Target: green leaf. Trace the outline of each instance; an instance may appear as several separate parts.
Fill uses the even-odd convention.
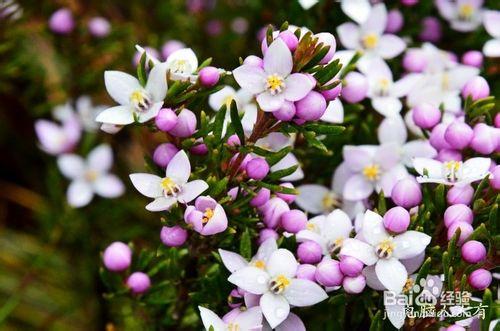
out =
[[[336,125],[324,124],[315,123],[313,124],[309,124],[305,126],[306,130],[315,132],[317,134],[338,135],[345,131],[345,127]]]
[[[287,187],[280,185],[270,184],[263,182],[259,182],[261,181],[257,182],[256,183],[257,186],[266,188],[272,191],[273,192],[277,193],[292,194],[297,195],[298,193],[299,192],[295,189]]]
[[[292,149],[292,147],[290,146],[286,146],[278,151],[266,156],[266,160],[270,167],[274,165],[280,161],[288,154],[289,154]]]
[[[379,194],[378,205],[377,209],[378,213],[382,216],[386,213],[387,208],[386,205],[386,201],[385,196],[383,190],[381,190]]]
[[[275,171],[269,174],[266,179],[271,181],[278,180],[281,178],[288,176],[294,173],[297,169],[299,165],[295,165],[281,170]]]
[[[477,188],[473,196],[472,202],[478,199],[481,194],[482,196],[482,192],[488,185],[489,179],[489,175],[486,176],[486,177],[482,179]]]
[[[248,231],[248,227],[243,233],[240,240],[240,255],[249,260],[251,259],[252,255],[251,239],[249,229]]]
[[[327,148],[321,141],[316,138],[316,136],[315,132],[309,131],[304,131],[303,134],[309,146],[313,147],[326,153],[328,153],[329,152]]]
[[[440,184],[436,187],[435,192],[435,205],[438,210],[439,211],[440,211],[444,210],[446,203],[445,192],[445,188],[444,184]]]
[[[147,56],[146,52],[142,52],[144,53],[141,55],[139,63],[137,67],[137,76],[139,81],[142,86],[145,86],[147,81],[146,69],[145,68],[146,64],[146,60]]]
[[[222,139],[222,135],[223,127],[227,109],[225,104],[223,105],[217,113],[215,117],[213,133],[218,143]]]
[[[419,284],[421,279],[425,279],[429,273],[431,265],[432,260],[431,257],[428,257],[424,262],[420,268],[420,269],[416,278],[415,284]]]
[[[234,98],[231,102],[230,109],[230,113],[231,123],[239,139],[240,139],[241,145],[245,145],[245,137],[244,132],[240,118],[238,112],[237,106],[235,101]]]
[[[266,32],[266,42],[268,46],[271,45],[274,40],[273,33],[273,27],[270,23],[269,25]]]
[[[228,177],[224,177],[224,178],[215,182],[215,184],[210,187],[209,195],[214,197],[219,195],[228,188],[227,187],[227,186],[229,179]]]
[[[210,58],[208,58],[200,64],[197,70],[197,72],[198,72],[205,67],[209,66],[211,64],[212,60],[211,56]]]
[[[381,331],[382,329],[382,312],[380,309],[375,315],[372,320],[371,323],[369,330],[370,331]]]
[[[489,329],[491,319],[492,315],[492,306],[493,304],[492,295],[491,291],[487,288],[484,292],[482,300],[482,304],[484,307],[485,311],[485,315],[483,320],[481,320],[481,331],[488,331]]]

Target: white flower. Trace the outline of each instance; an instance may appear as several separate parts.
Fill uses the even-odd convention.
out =
[[[368,266],[375,265],[375,270],[377,277],[385,288],[396,293],[400,293],[408,278],[408,273],[405,267],[399,260],[415,257],[424,251],[426,247],[431,241],[431,237],[424,233],[416,231],[407,231],[396,236],[392,236],[385,230],[382,217],[374,212],[368,210],[365,214],[361,231],[361,236],[363,240],[357,239],[345,239],[340,254],[354,257],[361,261]]]
[[[435,3],[440,15],[451,23],[451,28],[457,31],[466,32],[474,31],[482,23],[482,5],[484,0],[459,0],[455,1],[449,0],[436,0]]]
[[[95,120],[98,114],[105,110],[108,106],[100,105],[94,106],[90,97],[88,96],[80,96],[76,101],[76,111],[83,127],[87,132],[95,132],[99,127]]]
[[[272,238],[269,238],[260,245],[256,254],[252,258],[250,262],[240,255],[236,253],[221,249],[218,250],[220,256],[225,267],[232,273],[233,273],[247,266],[253,266],[262,269],[266,269],[270,255],[278,249],[276,241]]]
[[[360,24],[364,23],[368,19],[371,9],[371,3],[367,0],[341,0],[341,9],[346,15],[357,23]]]
[[[299,3],[303,9],[307,10],[314,6],[315,5],[320,1],[318,0],[298,0]]]
[[[182,150],[175,155],[169,163],[166,169],[166,176],[163,178],[155,175],[144,173],[139,173],[131,174],[130,178],[135,188],[142,194],[155,200],[146,206],[146,209],[150,211],[162,211],[169,210],[176,202],[187,203],[195,199],[208,188],[208,184],[203,180],[196,180],[188,182],[191,172],[191,168],[189,160],[185,152]]]
[[[292,253],[285,249],[278,249],[270,255],[266,271],[252,266],[245,267],[233,273],[227,280],[246,291],[254,294],[261,295],[259,303],[263,313],[272,328],[274,328],[284,321],[288,317],[290,310],[290,305],[299,307],[310,306],[324,300],[328,297],[325,291],[317,284],[308,280],[295,278],[298,263]]]
[[[345,48],[364,52],[363,58],[372,56],[379,57],[386,59],[392,59],[401,53],[406,47],[405,42],[398,36],[391,34],[383,34],[386,27],[387,19],[387,11],[384,4],[378,4],[372,7],[367,18],[361,22],[359,26],[354,23],[350,22],[338,26],[337,31],[340,40]],[[361,21],[364,15],[364,12],[356,18]],[[344,8],[346,8],[344,3]]]
[[[170,74],[173,80],[188,80],[192,82],[197,80],[197,75],[194,74],[198,68],[198,60],[194,51],[190,48],[184,48],[176,51],[171,54],[167,59],[165,63]]]
[[[260,330],[262,327],[262,313],[260,307],[252,307],[236,315],[235,318],[228,323],[226,323],[212,311],[203,307],[199,306],[200,314],[205,330],[209,331],[211,326],[213,329],[213,331],[251,331]]]
[[[441,162],[436,160],[423,158],[415,158],[413,161],[413,165],[415,169],[421,176],[416,178],[419,183],[440,183],[448,185],[465,185],[482,179],[489,174],[489,168],[492,160],[488,158],[475,157],[477,158],[471,158],[464,162],[460,161],[453,161]]]
[[[337,209],[326,216],[324,215],[317,216],[308,221],[306,228],[307,229],[299,231],[296,235],[297,242],[302,242],[311,240],[317,243],[322,247],[323,255],[327,255],[330,256],[333,252],[337,253],[341,248],[344,240],[349,237],[353,227],[351,220],[347,214],[341,210]]]
[[[368,96],[371,100],[372,107],[381,114],[388,117],[398,115],[402,108],[401,98],[407,95],[417,84],[422,79],[422,75],[413,73],[408,74],[394,83],[391,70],[385,61],[380,58],[373,58],[364,61],[358,65],[361,72],[367,77],[369,84]]]
[[[118,125],[125,125],[133,123],[136,118],[138,122],[143,123],[148,121],[157,115],[163,104],[167,91],[166,66],[160,63],[154,66],[150,73],[145,87],[141,86],[140,82],[134,77],[126,73],[118,71],[105,71],[105,82],[106,88],[111,97],[120,105],[106,109],[99,114],[96,118],[96,122]]]
[[[58,166],[63,175],[72,181],[68,188],[67,193],[68,203],[74,207],[82,207],[88,204],[92,200],[94,193],[105,198],[114,198],[123,194],[124,190],[124,186],[117,176],[107,173],[112,166],[113,160],[112,151],[109,146],[103,144],[93,149],[89,154],[86,160],[79,156],[74,154],[65,154],[60,156],[57,160]]]
[[[500,57],[500,11],[489,10],[484,13],[484,26],[486,30],[494,39],[489,40],[484,44],[483,48],[483,52],[486,56],[491,57]]]

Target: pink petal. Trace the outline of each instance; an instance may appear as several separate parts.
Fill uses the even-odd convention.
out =
[[[312,90],[313,86],[311,81],[306,75],[298,73],[294,73],[287,77],[285,81],[286,86],[284,91],[285,99],[289,101],[297,101],[303,98]]]

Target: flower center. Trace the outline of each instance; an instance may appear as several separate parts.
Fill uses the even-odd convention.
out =
[[[380,175],[380,166],[377,164],[372,164],[364,167],[362,173],[363,171],[363,175],[370,181],[374,181],[379,179]]]
[[[89,182],[93,182],[97,179],[98,175],[97,171],[89,170],[84,174],[84,178]]]
[[[252,265],[257,268],[262,269],[262,270],[265,269],[266,264],[265,263],[263,260],[256,260],[252,262]]]
[[[290,279],[283,275],[278,275],[278,276],[274,278],[270,281],[269,286],[270,291],[274,293],[275,294],[281,294],[290,284]]]
[[[188,61],[184,59],[179,59],[175,61],[170,65],[170,71],[176,73],[190,73],[194,70],[193,69]]]
[[[231,94],[230,96],[225,97],[223,101],[223,105],[226,105],[226,108],[229,109],[233,100],[234,100],[234,98]]]
[[[452,182],[455,182],[460,177],[461,171],[462,162],[458,161],[449,161],[445,163],[444,162],[444,167],[443,171],[444,173],[444,177],[448,180]]]
[[[474,13],[474,7],[470,4],[469,4],[465,3],[467,4],[463,4],[459,7],[458,14],[459,18],[462,20],[467,21],[471,19]]]
[[[441,83],[443,91],[444,90],[449,90],[450,84],[449,74],[446,72],[444,72],[442,76]]]
[[[337,254],[340,252],[344,239],[345,238],[340,237],[332,241],[328,244],[328,250],[330,253],[331,254]]]
[[[280,76],[276,74],[271,74],[273,75],[269,75],[266,79],[266,89],[273,95],[280,93],[281,93],[285,86],[285,84],[284,79]]]
[[[328,192],[330,193],[325,194],[322,200],[322,205],[324,210],[329,211],[333,210],[334,208],[335,207],[340,205],[340,204],[339,200],[336,194],[332,192]]]
[[[239,331],[241,330],[239,325],[235,323],[229,323],[227,326],[227,330],[230,331]]]
[[[174,196],[180,191],[180,187],[176,184],[174,180],[169,177],[166,177],[161,180],[161,186],[164,192],[165,196]]]
[[[312,223],[307,223],[306,228],[308,230],[312,231],[316,231],[317,229],[316,225]]]
[[[378,82],[378,90],[377,92],[379,96],[387,96],[389,92],[390,83],[389,79],[385,78],[381,78]]]
[[[204,215],[204,217],[202,219],[202,223],[206,223],[213,217],[214,213],[213,209],[209,208],[206,208]]]
[[[378,35],[374,33],[368,33],[362,37],[362,42],[365,48],[368,49],[372,49],[376,47],[378,45],[379,39]]]
[[[376,247],[376,253],[379,257],[380,258],[390,258],[392,255],[394,248],[394,244],[392,240],[393,239],[388,238],[379,243]]]
[[[151,99],[147,93],[143,90],[135,90],[130,96],[130,101],[131,103],[137,111],[142,112],[146,111],[150,108],[151,104]]]

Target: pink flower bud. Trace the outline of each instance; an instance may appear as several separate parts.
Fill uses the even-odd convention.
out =
[[[256,196],[250,200],[250,205],[253,207],[259,207],[263,205],[269,201],[271,193],[269,189],[265,188],[261,188],[258,192]]]
[[[442,28],[439,20],[435,17],[425,17],[422,21],[422,29],[419,35],[419,38],[424,41],[434,42],[438,42],[441,39],[442,35]]]
[[[228,138],[227,143],[230,146],[237,146],[241,145],[241,142],[239,138],[235,133]]]
[[[352,277],[356,277],[357,276],[361,273],[364,266],[363,262],[353,257],[349,256],[342,256],[340,262],[340,269],[344,275]]]
[[[419,1],[420,0],[403,0],[399,1],[405,6],[412,6],[416,5]]]
[[[463,260],[471,264],[475,264],[484,261],[486,257],[487,252],[485,246],[480,242],[475,240],[471,240],[464,243],[461,249],[461,253]]]
[[[316,266],[309,264],[300,264],[297,269],[296,274],[296,278],[309,280],[315,282],[315,278]]]
[[[445,149],[452,149],[451,147],[445,139],[444,136],[448,125],[443,123],[440,123],[433,128],[429,139],[429,143],[436,149],[438,150]]]
[[[487,81],[481,76],[477,76],[468,81],[464,86],[462,90],[462,95],[464,99],[470,96],[473,101],[487,97],[490,93],[490,89]]]
[[[208,147],[204,144],[202,139],[199,139],[199,143],[196,144],[190,148],[190,152],[195,155],[206,155],[208,152]]]
[[[340,263],[335,260],[324,258],[317,266],[315,277],[317,282],[324,286],[330,287],[337,286],[341,285],[344,277],[340,269]]]
[[[187,46],[183,43],[177,40],[170,40],[164,43],[161,49],[161,53],[164,60],[165,60],[173,53],[178,50],[186,47]]]
[[[263,59],[257,56],[253,55],[248,55],[243,62],[243,64],[248,65],[259,67],[263,68]]]
[[[472,224],[474,216],[472,211],[467,205],[463,204],[454,204],[456,205],[449,206],[446,210],[444,214],[444,223],[446,227],[450,227],[453,223],[458,222],[464,222],[470,224]]]
[[[282,39],[290,50],[292,52],[294,52],[296,49],[298,45],[299,41],[298,39],[292,31],[286,30],[279,33],[278,38]]]
[[[327,105],[325,99],[322,94],[315,91],[310,91],[304,98],[300,100],[295,103],[296,111],[296,116],[301,119],[308,121],[318,120],[323,115],[326,110]]]
[[[489,177],[490,185],[491,187],[496,190],[500,190],[500,165],[496,165],[491,172],[490,179]]]
[[[211,87],[215,86],[218,82],[220,78],[220,73],[218,69],[212,66],[208,66],[203,68],[199,71],[199,79],[202,86],[207,87]]]
[[[88,23],[88,29],[90,34],[95,37],[100,38],[106,37],[110,33],[111,27],[111,26],[108,20],[102,17],[93,17]]]
[[[475,125],[473,132],[473,137],[470,143],[470,147],[475,151],[479,153],[484,155],[488,155],[494,152],[497,147],[499,139],[500,134],[499,129],[494,128],[487,125],[483,123],[479,123]]]
[[[75,26],[75,22],[71,11],[67,8],[61,8],[52,14],[49,20],[49,28],[54,32],[58,34],[68,34],[72,32]]]
[[[394,186],[391,192],[391,198],[394,202],[397,205],[408,209],[419,205],[422,200],[422,193],[419,185],[414,179],[410,178],[406,178],[398,181]]]
[[[461,231],[458,239],[457,244],[461,246],[469,237],[472,233],[473,229],[471,225],[465,222],[455,222],[450,225],[448,229],[447,236],[448,240],[451,240],[459,227]]]
[[[281,225],[285,231],[292,233],[297,233],[305,228],[307,223],[307,217],[303,211],[297,209],[293,209],[286,212],[282,215],[281,220]]]
[[[419,49],[409,49],[405,54],[403,60],[403,67],[409,72],[420,72],[424,71],[427,66],[427,59],[423,51]]]
[[[144,293],[150,288],[151,284],[151,283],[150,279],[148,275],[142,272],[133,272],[128,278],[126,282],[127,285],[131,290],[134,294],[140,294]]]
[[[313,241],[305,241],[299,245],[297,249],[297,253],[299,260],[303,263],[313,264],[317,263],[321,260],[322,256],[322,250],[321,246],[317,243]]]
[[[162,227],[162,229],[160,234],[160,238],[163,244],[170,247],[177,247],[183,245],[187,239],[188,235],[188,232],[180,226],[176,225],[177,226],[170,227],[166,226]]]
[[[168,108],[162,108],[158,113],[156,117],[155,118],[155,123],[159,130],[166,132],[170,130],[175,127],[178,121],[177,115],[176,114],[172,109]]]
[[[480,268],[474,271],[469,275],[468,280],[469,283],[474,289],[479,290],[483,290],[487,288],[491,284],[492,280],[492,276],[491,272],[485,269]]]
[[[463,327],[456,324],[452,324],[454,325],[451,325],[444,330],[446,331],[465,331],[467,330]]]
[[[323,96],[327,101],[331,101],[335,99],[341,94],[342,89],[342,85],[340,82],[339,84],[334,87],[334,88],[327,90],[320,91]]]
[[[294,103],[289,101],[285,100],[281,108],[276,111],[272,112],[273,116],[277,119],[283,121],[289,121],[293,119],[296,113],[296,108]]]
[[[247,163],[246,168],[246,172],[248,176],[249,177],[256,180],[261,180],[266,177],[269,172],[269,166],[265,159],[259,157],[255,157]]]
[[[455,185],[451,187],[447,193],[447,201],[449,205],[453,205],[460,204],[468,205],[471,203],[474,192],[474,190],[472,186],[467,184],[468,185]]]
[[[232,200],[234,201],[236,198],[238,194],[239,189],[238,187],[234,187],[230,189],[227,193],[227,194],[231,199]]]
[[[275,230],[267,228],[264,228],[266,229],[262,229],[259,233],[259,237],[258,242],[259,245],[266,241],[267,239],[272,238],[275,240],[277,240],[279,236],[277,232]]]
[[[330,33],[326,32],[322,32],[315,35],[313,36],[318,38],[318,43],[323,43],[323,46],[329,46],[330,48],[326,55],[323,58],[320,62],[320,64],[326,64],[331,61],[333,57],[336,50],[336,41],[334,36]]]
[[[482,66],[484,58],[483,54],[479,51],[471,50],[463,54],[462,59],[462,63],[466,65],[475,67],[479,68]]]
[[[355,277],[345,277],[343,280],[342,285],[346,293],[354,294],[358,294],[362,292],[366,286],[366,279],[364,275],[359,275]]]
[[[500,128],[500,112],[498,113],[497,113],[494,119],[494,124],[496,128]]]
[[[295,194],[291,194],[281,193],[279,192],[275,195],[282,199],[288,204],[290,204],[294,202],[296,198],[296,196]],[[292,183],[286,182],[288,183],[281,183],[280,186],[288,188],[294,189],[294,185]]]
[[[364,99],[367,95],[369,86],[368,81],[366,77],[360,73],[356,72],[349,72],[345,77],[345,83],[343,86],[342,97],[346,102],[351,103],[356,103]]]
[[[174,136],[183,138],[191,136],[196,130],[197,120],[195,115],[191,110],[184,108],[178,115],[178,120],[174,128],[170,130],[170,134]]]
[[[410,223],[410,216],[407,210],[402,207],[398,206],[390,209],[386,212],[383,218],[384,225],[387,230],[391,232],[397,233],[401,233],[407,230]]]
[[[153,161],[159,166],[163,168],[166,168],[170,161],[175,155],[179,150],[176,146],[170,143],[163,143],[158,146],[155,150],[153,154]]]
[[[103,254],[103,262],[106,268],[111,271],[118,272],[123,271],[129,267],[131,263],[132,259],[132,252],[129,246],[124,243],[116,241],[109,245],[105,250]]]
[[[448,126],[445,132],[444,137],[447,143],[454,149],[461,150],[467,147],[471,141],[473,137],[473,131],[469,125],[463,122],[455,121]]]
[[[459,151],[452,149],[441,149],[438,153],[436,159],[441,162],[454,161],[462,161],[462,153]]]
[[[429,129],[434,127],[440,122],[441,118],[441,112],[439,108],[435,107],[428,103],[423,103],[413,108],[412,117],[415,124],[421,128],[425,129]]]
[[[385,32],[390,33],[396,33],[396,32],[400,31],[403,26],[404,20],[404,18],[400,10],[395,9],[391,9],[387,14],[387,22],[385,30]]]
[[[262,214],[263,221],[267,227],[272,228],[276,228],[278,225],[281,217],[285,212],[290,210],[288,204],[284,201],[277,197],[275,197],[270,199],[267,203],[260,207],[259,208]]]

